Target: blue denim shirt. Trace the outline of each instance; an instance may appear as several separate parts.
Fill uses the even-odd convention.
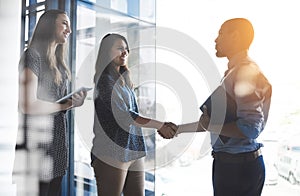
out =
[[[237,138],[232,138],[221,136],[217,134],[211,133],[211,141],[214,151],[219,152],[219,151],[231,153],[240,153],[253,151],[263,146],[263,144],[256,141],[256,139],[264,129],[267,122],[271,99],[272,87],[266,78],[259,69],[255,62],[248,57],[246,51],[243,51],[235,56],[228,64],[228,74],[224,78],[221,84],[226,90],[234,99],[237,105],[237,117],[236,124],[238,127],[247,138],[243,139]],[[249,90],[249,93],[243,93],[247,91],[247,85],[240,89],[241,94],[237,94],[237,90],[236,86],[237,76],[241,81],[241,75],[245,77],[248,83],[250,80],[251,86],[255,90]],[[250,75],[252,78],[248,78]]]
[[[146,155],[146,149],[144,139],[141,128],[134,125],[133,123],[135,118],[139,115],[134,91],[126,85],[122,85],[119,81],[115,81],[111,75],[103,73],[95,88],[94,103],[95,108],[94,127],[93,131],[95,135],[93,141],[92,154],[97,157],[106,156],[125,162],[138,159]]]

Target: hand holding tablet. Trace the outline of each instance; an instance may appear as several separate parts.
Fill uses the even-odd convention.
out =
[[[75,94],[80,92],[81,91],[88,91],[93,89],[90,87],[82,87],[68,94],[55,102],[58,103],[62,103],[73,96]]]

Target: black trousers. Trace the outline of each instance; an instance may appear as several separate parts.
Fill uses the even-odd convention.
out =
[[[61,194],[61,184],[63,176],[52,179],[50,182],[39,182],[39,196],[60,196]]]
[[[260,156],[254,160],[250,161],[236,162],[232,163],[214,159],[213,164],[213,180],[214,196],[260,196],[262,191],[265,179],[265,167],[263,158],[264,157]]]

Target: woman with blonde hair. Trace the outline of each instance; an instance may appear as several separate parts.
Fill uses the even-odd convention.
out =
[[[25,137],[26,137],[28,156],[28,170],[38,176],[39,182],[39,195],[60,195],[61,181],[68,167],[68,139],[66,125],[66,111],[74,107],[77,107],[82,105],[86,96],[86,91],[82,91],[74,95],[63,103],[57,103],[56,101],[66,95],[69,82],[71,78],[71,74],[65,59],[66,53],[67,39],[71,32],[70,21],[65,11],[59,10],[48,10],[42,14],[36,26],[32,37],[27,49],[24,52],[20,60],[19,67],[19,108],[23,118],[20,122],[24,123],[22,128],[27,129]]]

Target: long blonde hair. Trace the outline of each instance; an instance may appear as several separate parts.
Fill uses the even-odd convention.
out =
[[[69,68],[66,63],[67,47],[66,43],[58,45],[55,50],[51,46],[51,44],[55,38],[56,25],[56,20],[59,14],[66,14],[66,12],[62,10],[46,10],[41,16],[36,26],[32,37],[28,47],[33,47],[37,49],[40,53],[46,57],[46,62],[49,66],[50,70],[52,70],[54,75],[54,80],[56,84],[60,84],[62,81],[62,75],[57,65],[61,64],[69,80],[71,80],[71,73]]]

